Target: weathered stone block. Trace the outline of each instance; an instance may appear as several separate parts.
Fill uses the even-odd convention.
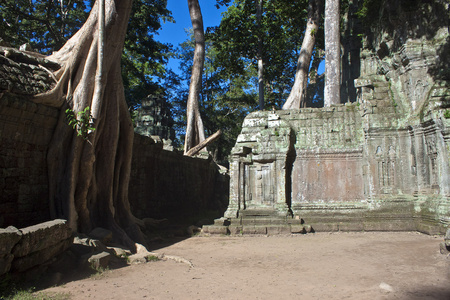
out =
[[[340,231],[363,231],[364,229],[364,224],[363,224],[359,222],[353,222],[349,221],[351,222],[341,222],[338,224],[339,230]]]
[[[243,234],[243,228],[242,226],[230,225],[228,228],[230,234],[233,235],[239,235]]]
[[[303,225],[291,225],[290,228],[290,232],[293,233],[305,233],[305,230]]]
[[[65,220],[61,220],[59,219],[39,224],[21,229],[23,236],[19,243],[15,246],[13,250],[13,254],[17,257],[22,257],[41,250],[50,248],[64,240],[67,240],[72,237],[72,232]]]
[[[445,242],[441,242],[440,245],[440,253],[446,255],[450,254],[450,247],[445,244]]]
[[[5,229],[0,229],[0,257],[10,254],[13,248],[19,241],[22,237],[22,233],[16,228],[12,226],[10,226]]]
[[[386,219],[382,219],[375,221],[368,220],[364,222],[363,226],[363,230],[368,231],[414,231],[418,229],[415,223],[412,218],[410,219],[396,220],[392,218],[390,220]]]
[[[111,258],[111,254],[107,252],[101,252],[101,253],[90,255],[88,259],[86,260],[90,263],[91,267],[97,270],[103,268],[103,269],[107,267]]]
[[[444,238],[445,244],[448,247],[450,247],[450,228],[448,228],[446,232],[446,234]]]
[[[23,272],[36,266],[44,263],[48,261],[69,248],[72,244],[72,239],[67,239],[63,240],[59,240],[55,243],[47,248],[42,249],[28,254],[22,257],[15,257],[12,263],[11,268],[11,272]]]
[[[7,273],[10,269],[11,267],[11,263],[14,257],[12,254],[7,254],[2,257],[0,255],[0,276]]]
[[[265,235],[267,234],[267,230],[266,226],[243,226],[242,228],[242,232],[244,235],[247,234],[258,234]]]
[[[334,223],[311,223],[311,227],[314,232],[334,232],[339,231],[339,229],[338,224]]]
[[[206,225],[202,227],[202,233],[211,234],[227,235],[229,233],[228,231],[228,227],[226,226],[207,225]]]
[[[290,234],[291,232],[291,227],[288,225],[281,225],[277,226],[268,226],[266,227],[267,233],[267,235],[277,235]]]

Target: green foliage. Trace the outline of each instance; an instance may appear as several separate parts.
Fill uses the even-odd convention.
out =
[[[147,256],[146,257],[146,261],[149,262],[153,262],[158,261],[161,259],[157,256],[153,255],[149,255]]]
[[[85,140],[88,140],[88,135],[97,129],[92,126],[93,121],[93,117],[90,113],[90,108],[89,106],[84,109],[85,110],[78,112],[75,116],[75,112],[69,108],[65,111],[68,123],[77,133],[77,135]]]
[[[134,0],[132,10],[124,45],[124,51],[122,57],[122,76],[125,88],[125,93],[128,105],[134,108],[139,102],[150,94],[158,94],[165,93],[162,82],[167,75],[166,65],[169,58],[174,55],[173,50],[171,45],[155,41],[154,36],[158,34],[158,31],[161,27],[161,22],[173,22],[170,11],[166,9],[167,4],[167,0]]]
[[[250,0],[242,1],[235,0],[223,15],[220,26],[209,29],[209,36],[217,52],[214,64],[221,77],[227,78],[242,77],[252,86],[249,94],[257,94],[257,74],[258,44],[260,37],[263,41],[262,58],[264,64],[264,79],[266,108],[280,107],[285,100],[292,86],[296,69],[296,66],[307,18],[308,1],[295,1],[281,0],[264,1],[263,14],[260,28],[257,23],[255,1]],[[320,37],[317,45],[321,44]],[[228,5],[232,1],[226,1]]]
[[[66,300],[70,299],[70,294],[66,293],[44,293],[40,292],[36,293],[34,287],[22,288],[18,288],[15,283],[8,280],[9,284],[4,288],[0,289],[0,299],[9,300]]]
[[[17,47],[25,43],[29,43],[36,50],[43,54],[50,54],[54,51],[56,51],[82,26],[88,15],[86,11],[93,1],[74,0],[70,1],[42,0],[29,1],[25,0],[2,0],[0,3],[0,16],[2,20],[0,23],[0,29],[2,33],[2,38],[13,47]]]
[[[443,114],[445,119],[450,119],[450,110],[448,109],[447,108],[444,112],[444,114]]]
[[[362,4],[356,14],[362,20],[366,27],[371,25],[376,21],[377,21],[380,13],[380,9],[384,1],[382,0],[364,0]]]

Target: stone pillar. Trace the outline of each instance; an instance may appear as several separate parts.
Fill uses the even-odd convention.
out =
[[[239,155],[232,155],[230,161],[230,183],[229,204],[227,209],[224,215],[227,218],[237,218],[240,207],[240,191],[241,191],[240,187],[242,174],[240,168]]]

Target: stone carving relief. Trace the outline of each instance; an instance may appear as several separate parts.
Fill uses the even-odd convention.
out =
[[[375,155],[377,162],[378,179],[380,191],[380,193],[390,193],[395,184],[395,167],[396,153],[394,145],[389,145],[387,151],[383,151],[382,146],[378,146]]]
[[[406,90],[408,97],[410,100],[413,111],[414,111],[419,108],[419,104],[424,100],[429,89],[429,84],[425,81],[410,74],[409,77],[405,83],[406,87]]]
[[[437,159],[438,153],[436,145],[436,136],[434,135],[427,135],[425,140],[426,144],[429,163],[429,172],[430,184],[431,188],[438,188],[438,172]]]
[[[273,182],[275,178],[274,173],[274,162],[262,163],[258,163],[256,162],[252,165],[245,165],[245,173],[244,180],[248,181],[244,184],[245,194],[244,192],[245,198],[246,208],[255,207],[261,208],[264,207],[273,207],[274,203],[274,188],[275,182]]]

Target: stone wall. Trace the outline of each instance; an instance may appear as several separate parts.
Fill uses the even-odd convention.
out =
[[[48,184],[46,154],[60,111],[54,108],[34,103],[20,96],[5,93],[0,98],[0,191],[0,227],[5,227],[11,225],[18,227],[24,227],[50,220],[48,201]]]
[[[63,252],[70,247],[73,241],[72,232],[64,220],[55,220],[43,223],[20,229],[10,226],[5,229],[0,229],[0,276],[6,273],[21,273],[41,265],[47,262],[52,258]]]
[[[132,172],[129,189],[129,197],[133,213],[140,218],[168,218],[175,221],[186,221],[191,218],[200,217],[203,213],[216,212],[216,217],[220,216],[226,208],[228,201],[228,176],[220,174],[218,167],[210,158],[196,158],[184,156],[180,153],[164,150],[162,141],[148,137],[135,134],[133,150]]]
[[[0,190],[0,227],[14,226],[19,228],[29,226],[50,220],[50,211],[48,201],[47,152],[59,115],[58,109],[34,103],[23,96],[5,93],[0,98]],[[219,215],[225,210],[228,199],[228,177],[220,174],[217,166],[210,159],[190,158],[175,152],[163,150],[163,143],[157,138],[146,137],[136,134],[133,155],[133,164],[130,185],[129,196],[133,212],[139,217],[186,219],[193,218],[209,211],[217,211]]]
[[[396,122],[389,113],[367,112],[367,102],[335,106],[331,108],[252,113],[245,119],[242,131],[232,152],[231,161],[230,204],[225,214],[233,225],[234,219],[250,215],[262,216],[275,215],[293,219],[301,219],[317,231],[354,230],[417,230],[430,233],[444,233],[446,227],[450,225],[450,164],[450,145],[449,141],[450,119],[443,118],[440,112],[435,113],[436,118],[403,127],[393,127]]]

